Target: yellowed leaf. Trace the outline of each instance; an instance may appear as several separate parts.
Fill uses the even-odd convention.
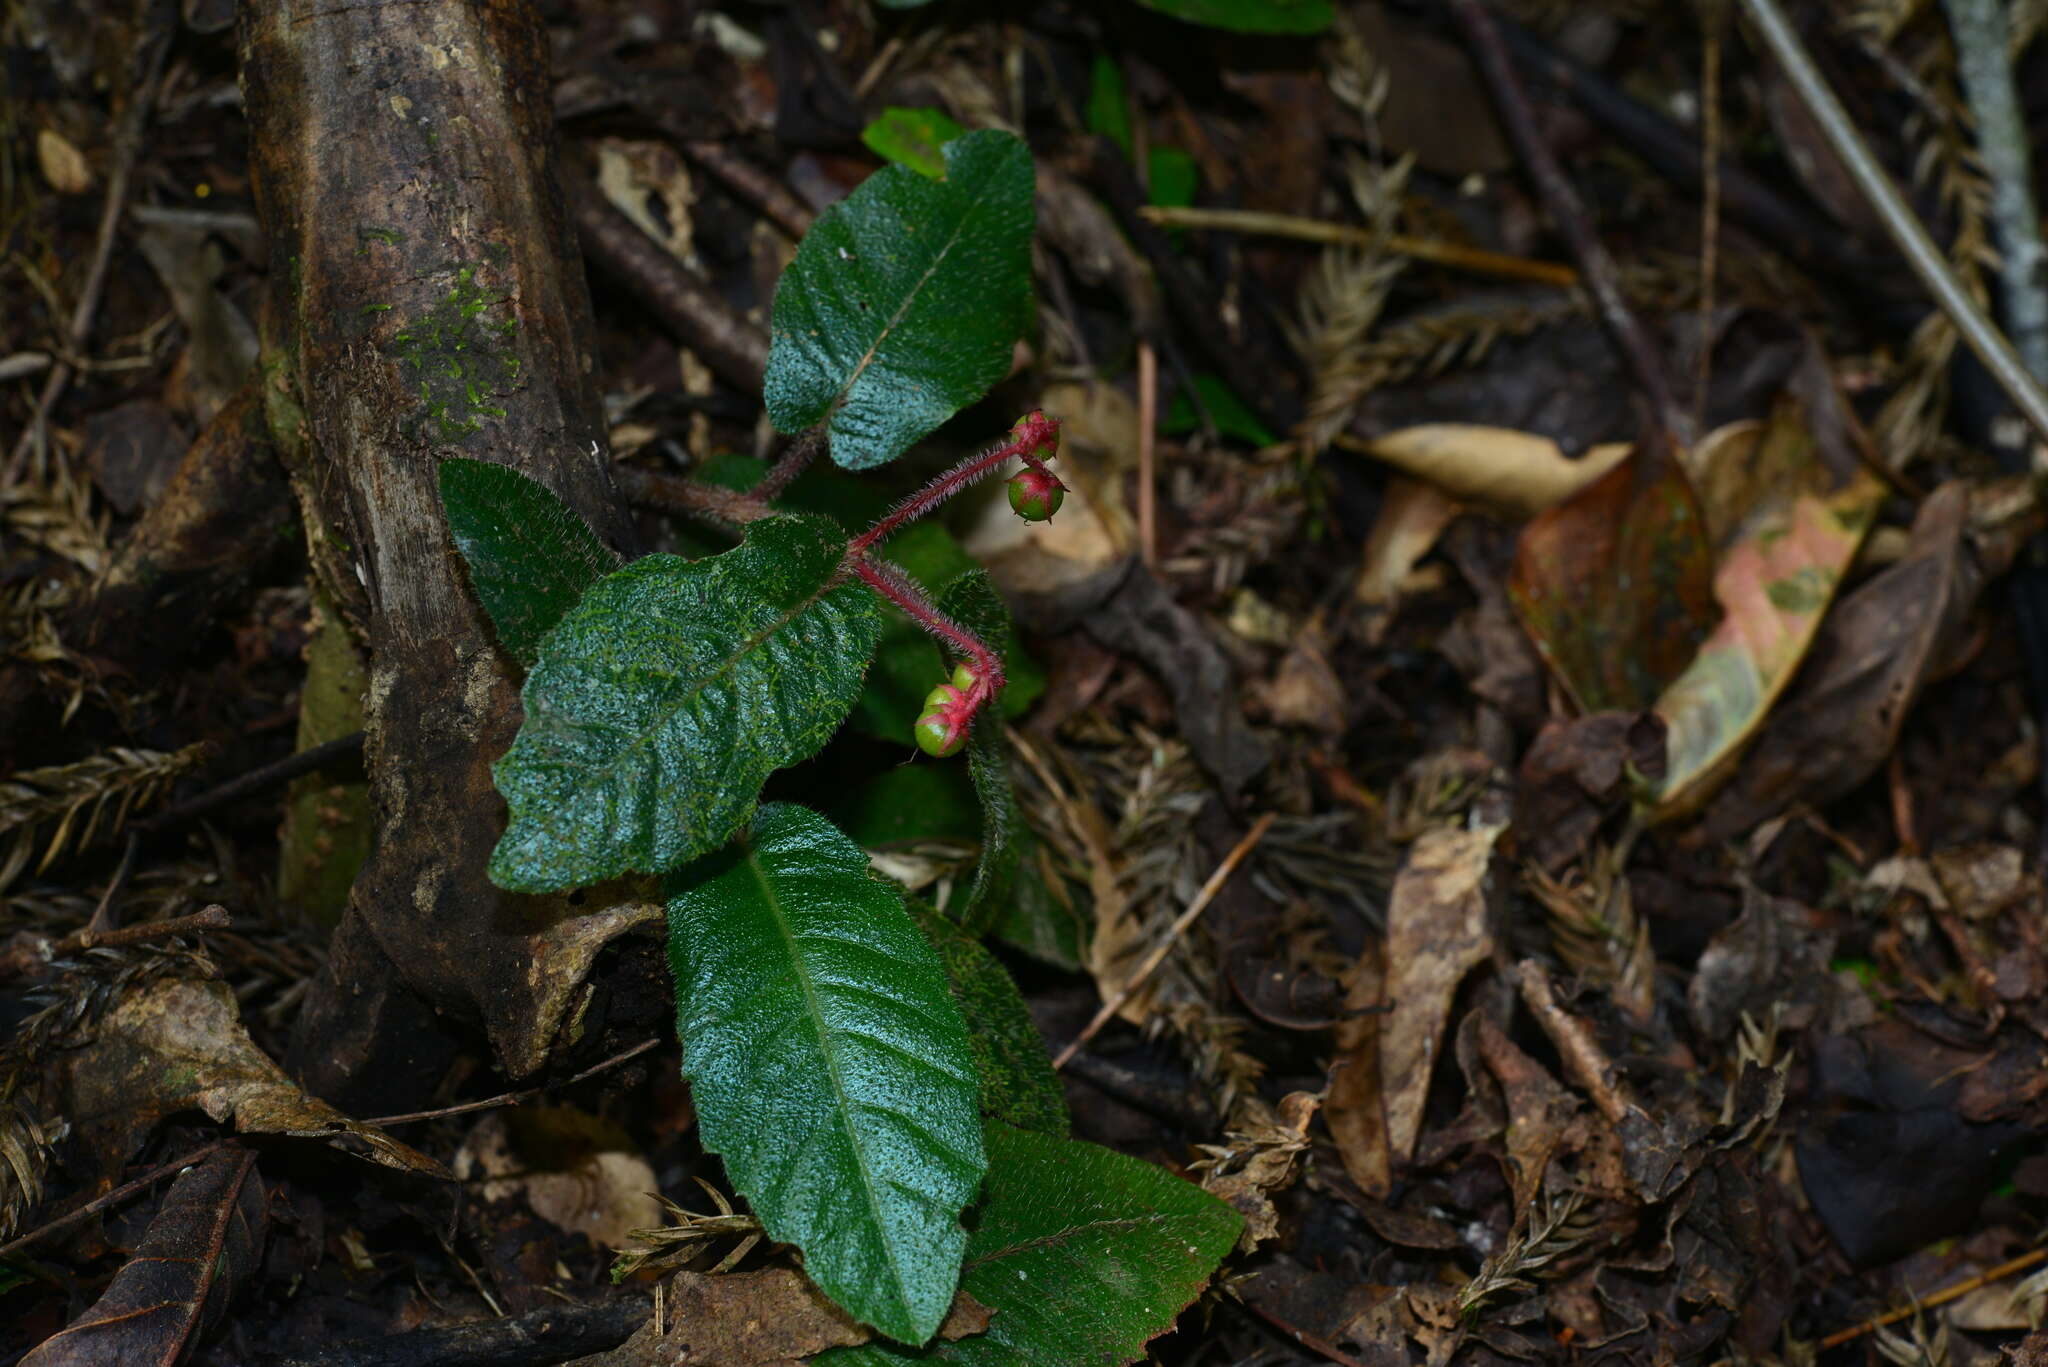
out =
[[[95,180],[90,164],[78,148],[55,129],[43,128],[37,133],[36,148],[39,167],[46,182],[59,194],[76,195],[85,193],[93,187]]]
[[[1631,449],[1630,443],[1603,443],[1576,459],[1567,456],[1551,439],[1522,431],[1481,425],[1441,423],[1412,426],[1357,443],[1340,437],[1336,443],[1365,453],[1432,485],[1453,499],[1477,502],[1520,515],[1533,515],[1572,495],[1616,466]]]

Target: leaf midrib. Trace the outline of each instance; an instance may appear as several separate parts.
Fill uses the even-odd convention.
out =
[[[854,386],[874,361],[880,348],[890,337],[919,298],[932,277],[944,263],[960,239],[972,214],[979,203],[978,198],[970,201],[957,217],[952,233],[894,313],[886,322],[840,386],[828,406],[828,414],[834,414],[844,405]],[[964,192],[967,188],[963,181],[960,186]]]
[[[834,1113],[856,1156],[862,1194],[894,1280],[899,1312],[914,1318],[908,1299],[906,1272],[898,1261],[869,1172],[867,1149],[851,1121],[853,1100],[845,1083],[842,1065],[824,1024],[821,998],[810,974],[804,971],[799,946],[779,896],[763,868],[758,846],[750,844],[746,861],[757,882],[805,998],[808,1017],[829,1074],[834,1102]]]
[[[686,694],[670,707],[660,709],[611,760],[584,770],[576,786],[579,790],[612,784],[629,760],[637,760],[677,715],[692,706],[705,690],[731,674],[744,659],[839,587],[830,571],[817,587],[806,597],[732,651],[712,669],[691,684]],[[549,804],[547,811],[536,823],[536,837],[552,840],[559,837],[563,826],[558,814],[568,811],[572,803]],[[651,848],[647,851],[651,862],[654,852]],[[723,588],[723,576],[717,585]],[[660,872],[656,868],[642,872]]]

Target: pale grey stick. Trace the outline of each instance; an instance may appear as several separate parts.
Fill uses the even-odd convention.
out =
[[[1740,0],[1761,40],[1777,61],[1829,143],[1878,214],[1899,250],[1975,353],[2037,433],[2048,440],[2048,398],[2002,333],[1987,319],[1949,267],[1948,262],[1876,160],[1812,62],[1776,0]]]

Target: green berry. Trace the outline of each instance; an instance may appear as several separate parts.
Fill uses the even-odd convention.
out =
[[[966,728],[962,727],[956,730],[951,722],[943,716],[928,713],[919,718],[914,727],[915,739],[920,749],[932,756],[942,758],[958,752],[966,738]]]
[[[1008,491],[1009,502],[1016,513],[1027,521],[1047,521],[1058,511],[1064,500],[1064,487],[1056,478],[1035,469],[1027,468],[1009,480]]]
[[[922,714],[928,715],[935,714],[943,716],[957,709],[962,700],[960,691],[952,684],[942,683],[934,688],[927,696],[922,707]]]
[[[968,663],[962,662],[955,667],[950,683],[963,695],[970,691],[978,680],[978,677]]]

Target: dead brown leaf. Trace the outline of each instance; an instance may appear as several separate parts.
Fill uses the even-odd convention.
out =
[[[1494,902],[1499,887],[1491,872],[1492,856],[1505,825],[1484,825],[1469,829],[1434,829],[1417,838],[1395,883],[1387,914],[1387,995],[1392,1004],[1381,1034],[1379,1077],[1392,1083],[1385,1102],[1389,1150],[1398,1162],[1413,1154],[1430,1082],[1455,992],[1468,971],[1492,954]]]
[[[89,1310],[21,1359],[21,1367],[105,1367],[113,1363],[166,1367],[178,1362],[220,1321],[236,1291],[260,1266],[268,1224],[268,1196],[257,1171],[254,1152],[229,1146],[188,1169],[173,1183],[135,1253]]]
[[[133,1153],[147,1133],[168,1116],[195,1109],[242,1132],[320,1138],[385,1166],[446,1179],[444,1166],[375,1128],[353,1120],[303,1090],[252,1042],[241,1022],[232,990],[222,982],[170,977],[151,982],[122,1001],[99,1024],[91,1040],[60,1059],[66,1099],[63,1110],[91,1148],[102,1171],[113,1171]]]
[[[1369,941],[1348,975],[1344,1016],[1335,1029],[1336,1056],[1328,1084],[1325,1119],[1347,1172],[1362,1190],[1374,1198],[1385,1198],[1392,1188],[1392,1167],[1380,1065],[1380,1036],[1386,1004],[1383,941]]]
[[[662,1311],[617,1350],[576,1359],[569,1367],[800,1367],[805,1360],[828,1349],[867,1343],[874,1335],[835,1306],[800,1273],[789,1268],[766,1268],[751,1272],[716,1276],[679,1272],[666,1285]],[[985,1332],[993,1312],[961,1291],[937,1334],[941,1340],[953,1340]]]

